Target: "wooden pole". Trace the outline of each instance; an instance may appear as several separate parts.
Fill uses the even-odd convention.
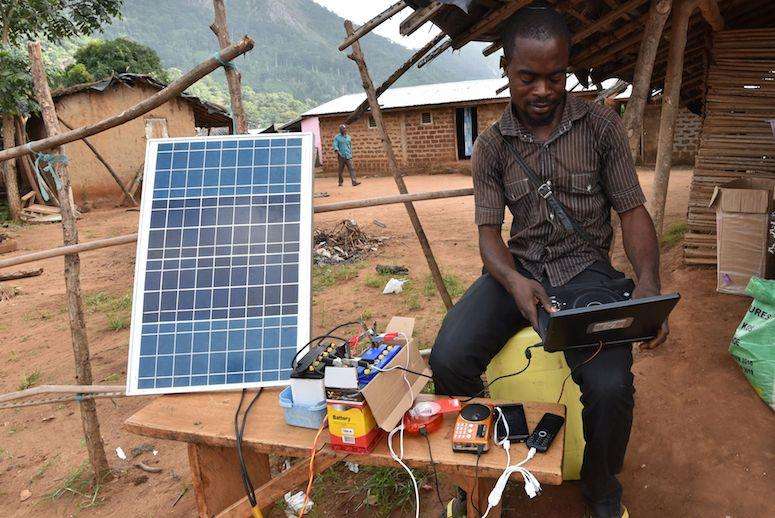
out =
[[[463,188],[463,189],[395,195],[361,200],[346,201],[316,206],[313,210],[315,214],[401,203],[409,201],[421,201],[473,195],[473,188]],[[84,252],[109,247],[137,242],[137,233],[101,239],[84,243],[45,250],[0,260],[0,269],[65,255]]]
[[[399,170],[396,158],[382,116],[375,89],[367,68],[359,42],[355,40],[352,46],[352,52],[348,57],[356,62],[363,82],[363,87],[366,92],[372,116],[375,121],[382,140],[384,149],[387,156],[389,168],[393,175],[400,193],[408,194],[407,188]],[[411,201],[406,201],[404,205],[421,246],[438,292],[448,310],[454,305],[444,283],[442,276],[423,228],[413,204]],[[349,37],[353,35],[353,23],[349,20],[345,20],[345,29]]]
[[[452,39],[447,39],[437,47],[429,54],[420,60],[417,65],[418,69],[423,67],[429,63],[434,59],[440,55],[452,46]]]
[[[28,156],[19,157],[18,163],[34,192],[38,202],[45,205],[45,202],[40,191],[38,184],[28,160]],[[25,145],[27,142],[26,133],[21,118],[16,117],[15,120],[17,142],[21,145]]]
[[[409,69],[416,63],[436,45],[444,38],[444,33],[439,34],[417,51],[376,89],[376,95],[379,97]],[[367,97],[346,120],[345,124],[349,125],[356,121],[365,113],[369,106]]]
[[[653,186],[651,209],[657,235],[661,236],[663,227],[664,215],[670,172],[672,164],[672,154],[675,132],[675,124],[679,108],[685,51],[689,18],[696,5],[696,0],[677,0],[672,14],[670,43],[661,112],[656,164]]]
[[[339,51],[343,51],[364,36],[373,30],[381,24],[405,8],[407,5],[404,0],[400,0],[384,11],[361,26],[346,38],[338,47]]]
[[[400,34],[404,36],[409,36],[421,27],[428,21],[441,9],[442,5],[439,1],[433,1],[425,7],[417,10],[400,23],[399,30]]]
[[[221,62],[230,61],[252,49],[255,43],[246,35],[242,40],[223,50],[216,57],[212,57],[204,61],[165,88],[115,116],[107,118],[92,125],[79,128],[52,136],[20,146],[0,151],[0,161],[8,160],[22,155],[55,148],[63,145],[107,130],[139,117],[178,96],[191,85],[221,66]]]
[[[654,0],[651,6],[635,67],[632,90],[623,119],[632,156],[635,162],[639,161],[640,144],[642,132],[643,116],[647,100],[649,96],[652,76],[655,60],[665,24],[672,6],[672,0]]]
[[[80,283],[80,260],[78,254],[67,254],[65,258],[65,267],[64,271],[67,296],[67,303],[75,362],[76,382],[82,385],[92,385],[93,380],[92,376]],[[96,403],[91,399],[85,399],[80,402],[81,415],[86,445],[92,467],[95,483],[110,477],[110,469],[106,457],[96,410]],[[59,132],[59,125],[42,60],[40,42],[32,42],[28,44],[35,95],[41,108],[42,116],[49,138],[56,138]],[[72,203],[72,193],[69,173],[66,165],[60,163],[55,167],[60,178],[59,197],[61,208],[63,239],[65,245],[74,245],[78,243],[76,220]],[[53,153],[62,153],[62,148],[54,148]]]
[[[700,0],[698,5],[703,17],[709,24],[715,32],[724,30],[725,24],[718,5],[717,0]]]
[[[15,162],[10,160],[2,163],[2,170],[7,196],[8,205],[11,219],[15,221],[21,221],[21,203]],[[2,140],[4,149],[12,148],[16,146],[15,139],[14,117],[11,115],[3,115],[2,120]]]
[[[133,196],[128,190],[114,169],[98,151],[88,138],[84,137],[81,141],[88,147],[97,159],[106,169],[115,181],[122,191],[125,197],[129,198],[134,205],[138,205]],[[62,119],[58,117],[59,122],[66,128],[69,130],[73,130],[72,126],[68,124]]]
[[[241,76],[240,72],[233,66],[226,66],[224,69],[228,85],[231,103],[232,113],[234,117],[236,125],[236,132],[239,134],[246,134],[248,130],[246,117],[243,105],[242,97]],[[226,49],[231,45],[227,21],[225,5],[223,0],[213,0],[214,14],[214,20],[210,28],[217,38],[221,49]]]

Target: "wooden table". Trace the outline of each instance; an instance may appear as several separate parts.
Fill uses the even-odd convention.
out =
[[[126,420],[125,427],[128,431],[145,436],[188,443],[189,460],[199,514],[203,517],[219,516],[244,517],[249,515],[249,505],[244,493],[236,454],[234,428],[234,413],[239,401],[239,393],[225,392],[161,396]],[[316,431],[287,425],[278,402],[279,389],[265,389],[249,414],[243,441],[246,459],[256,491],[259,506],[268,510],[286,492],[306,485],[311,447]],[[505,453],[502,448],[493,446],[480,458],[478,470],[478,489],[475,483],[476,455],[451,452],[451,438],[455,415],[448,415],[440,429],[430,435],[432,451],[437,470],[451,476],[456,484],[468,491],[468,517],[478,516],[473,507],[473,501],[484,513],[489,492],[505,466]],[[356,455],[333,451],[327,444],[319,450],[315,459],[316,472],[320,472],[345,459],[365,465],[398,466],[388,453],[386,440],[382,439],[370,455]],[[563,428],[546,454],[537,454],[527,465],[542,484],[558,485],[562,482]],[[412,468],[427,470],[431,468],[426,439],[405,435],[403,461]],[[546,411],[564,416],[564,406],[544,403],[524,403],[528,425],[531,431]],[[289,469],[271,478],[268,454],[303,458]],[[512,463],[522,460],[528,452],[523,442],[511,446]],[[323,431],[318,446],[327,441],[328,435]],[[499,516],[500,508],[492,510],[489,516]],[[398,438],[394,438],[394,449],[398,449]]]

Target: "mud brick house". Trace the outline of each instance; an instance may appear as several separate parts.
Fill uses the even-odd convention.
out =
[[[129,186],[135,176],[144,166],[146,143],[149,138],[190,136],[214,128],[222,128],[226,131],[231,131],[232,119],[226,109],[185,93],[162,105],[143,116],[89,138],[90,142],[112,167],[125,185]],[[121,74],[99,82],[78,85],[53,91],[52,95],[58,115],[63,122],[72,127],[85,126],[119,113],[153,95],[166,86],[146,75]],[[69,161],[74,197],[81,204],[105,205],[119,202],[123,195],[116,183],[91,150],[80,140],[65,146]],[[27,130],[31,139],[43,138],[45,129],[39,116],[34,116],[27,122]]]
[[[389,89],[379,97],[389,134],[401,169],[413,173],[434,173],[467,169],[476,135],[498,119],[509,98],[508,90],[499,94],[495,92],[503,83],[502,79],[435,84]],[[302,130],[316,132],[324,172],[337,171],[337,161],[332,148],[332,141],[339,127],[347,117],[365,98],[365,92],[339,97],[302,114]],[[351,125],[349,131],[353,141],[354,163],[357,170],[372,173],[387,173],[387,159],[374,121],[370,116],[362,118]]]

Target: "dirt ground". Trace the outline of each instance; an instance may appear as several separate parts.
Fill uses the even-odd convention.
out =
[[[750,302],[748,298],[716,294],[714,270],[683,267],[679,243],[663,253],[663,290],[680,292],[684,298],[672,316],[670,341],[657,351],[637,354],[634,367],[637,390],[634,427],[622,476],[626,504],[634,517],[775,517],[775,444],[772,413],[756,396],[727,352],[729,339]],[[95,491],[79,484],[86,459],[78,410],[73,402],[0,411],[0,516],[191,516],[196,514],[184,446],[167,441],[150,441],[159,454],[143,453],[140,459],[163,468],[160,474],[143,473],[115,456],[117,446],[127,452],[149,440],[122,431],[123,421],[148,402],[147,398],[98,399],[98,409],[106,451],[119,477]],[[417,319],[416,337],[421,348],[431,345],[443,314],[442,302],[426,291],[427,267],[402,205],[324,214],[316,218],[316,225],[331,224],[348,216],[373,233],[391,236],[385,248],[356,266],[327,270],[314,296],[313,321],[316,332],[365,314],[383,325],[392,314],[412,315]],[[38,263],[46,271],[38,277],[3,284],[18,286],[18,295],[0,303],[0,392],[11,392],[26,384],[65,384],[73,381],[73,366],[65,303],[61,257]],[[128,298],[133,276],[134,245],[127,245],[82,254],[82,282],[87,301],[87,323],[96,383],[124,384],[126,371]],[[471,197],[418,203],[417,208],[444,274],[464,288],[475,278],[481,266],[476,244]],[[540,497],[530,502],[516,486],[507,494],[504,516],[581,516],[583,506],[577,482],[546,488]],[[136,231],[137,213],[114,208],[87,213],[79,224],[82,242]],[[392,178],[366,178],[361,186],[338,188],[333,177],[317,180],[315,190],[328,192],[330,197],[315,200],[320,204],[396,193]],[[410,268],[410,289],[401,296],[382,296],[370,281],[377,263],[402,264]],[[22,253],[56,246],[62,241],[58,225],[12,227]],[[666,226],[685,219],[692,171],[676,170],[672,173]],[[460,175],[406,177],[411,192],[471,186],[471,178]],[[345,506],[319,498],[328,516],[369,516],[380,513],[363,503],[365,491]],[[432,491],[423,489],[423,516],[438,516],[439,506]],[[627,262],[619,243],[614,255],[615,264],[624,269]],[[641,182],[649,195],[652,171],[640,170]],[[322,477],[319,484],[336,484],[337,477]],[[411,505],[394,512],[394,516],[409,514]],[[446,498],[452,491],[446,482],[441,488]],[[20,495],[26,488],[32,496],[21,502]],[[388,226],[384,229],[372,223],[376,218]]]

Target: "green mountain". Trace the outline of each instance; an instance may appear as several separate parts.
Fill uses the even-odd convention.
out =
[[[249,34],[257,43],[252,51],[235,61],[242,74],[244,85],[256,92],[288,93],[308,106],[324,102],[341,95],[362,90],[356,65],[337,49],[344,35],[343,19],[311,0],[231,0],[226,2],[230,29],[233,39],[242,34]],[[208,27],[213,18],[211,0],[125,0],[122,18],[106,28],[103,38],[126,37],[149,46],[157,51],[165,67],[185,70],[213,54],[218,48],[216,39]],[[401,86],[497,77],[497,66],[482,57],[479,48],[466,48],[454,55],[448,51],[426,67],[409,71],[397,84]],[[414,52],[373,33],[362,39],[363,50],[374,80],[378,84]],[[224,73],[216,73],[212,77],[219,86],[224,84]],[[222,94],[226,89],[216,86]],[[213,89],[211,79],[209,89]]]

